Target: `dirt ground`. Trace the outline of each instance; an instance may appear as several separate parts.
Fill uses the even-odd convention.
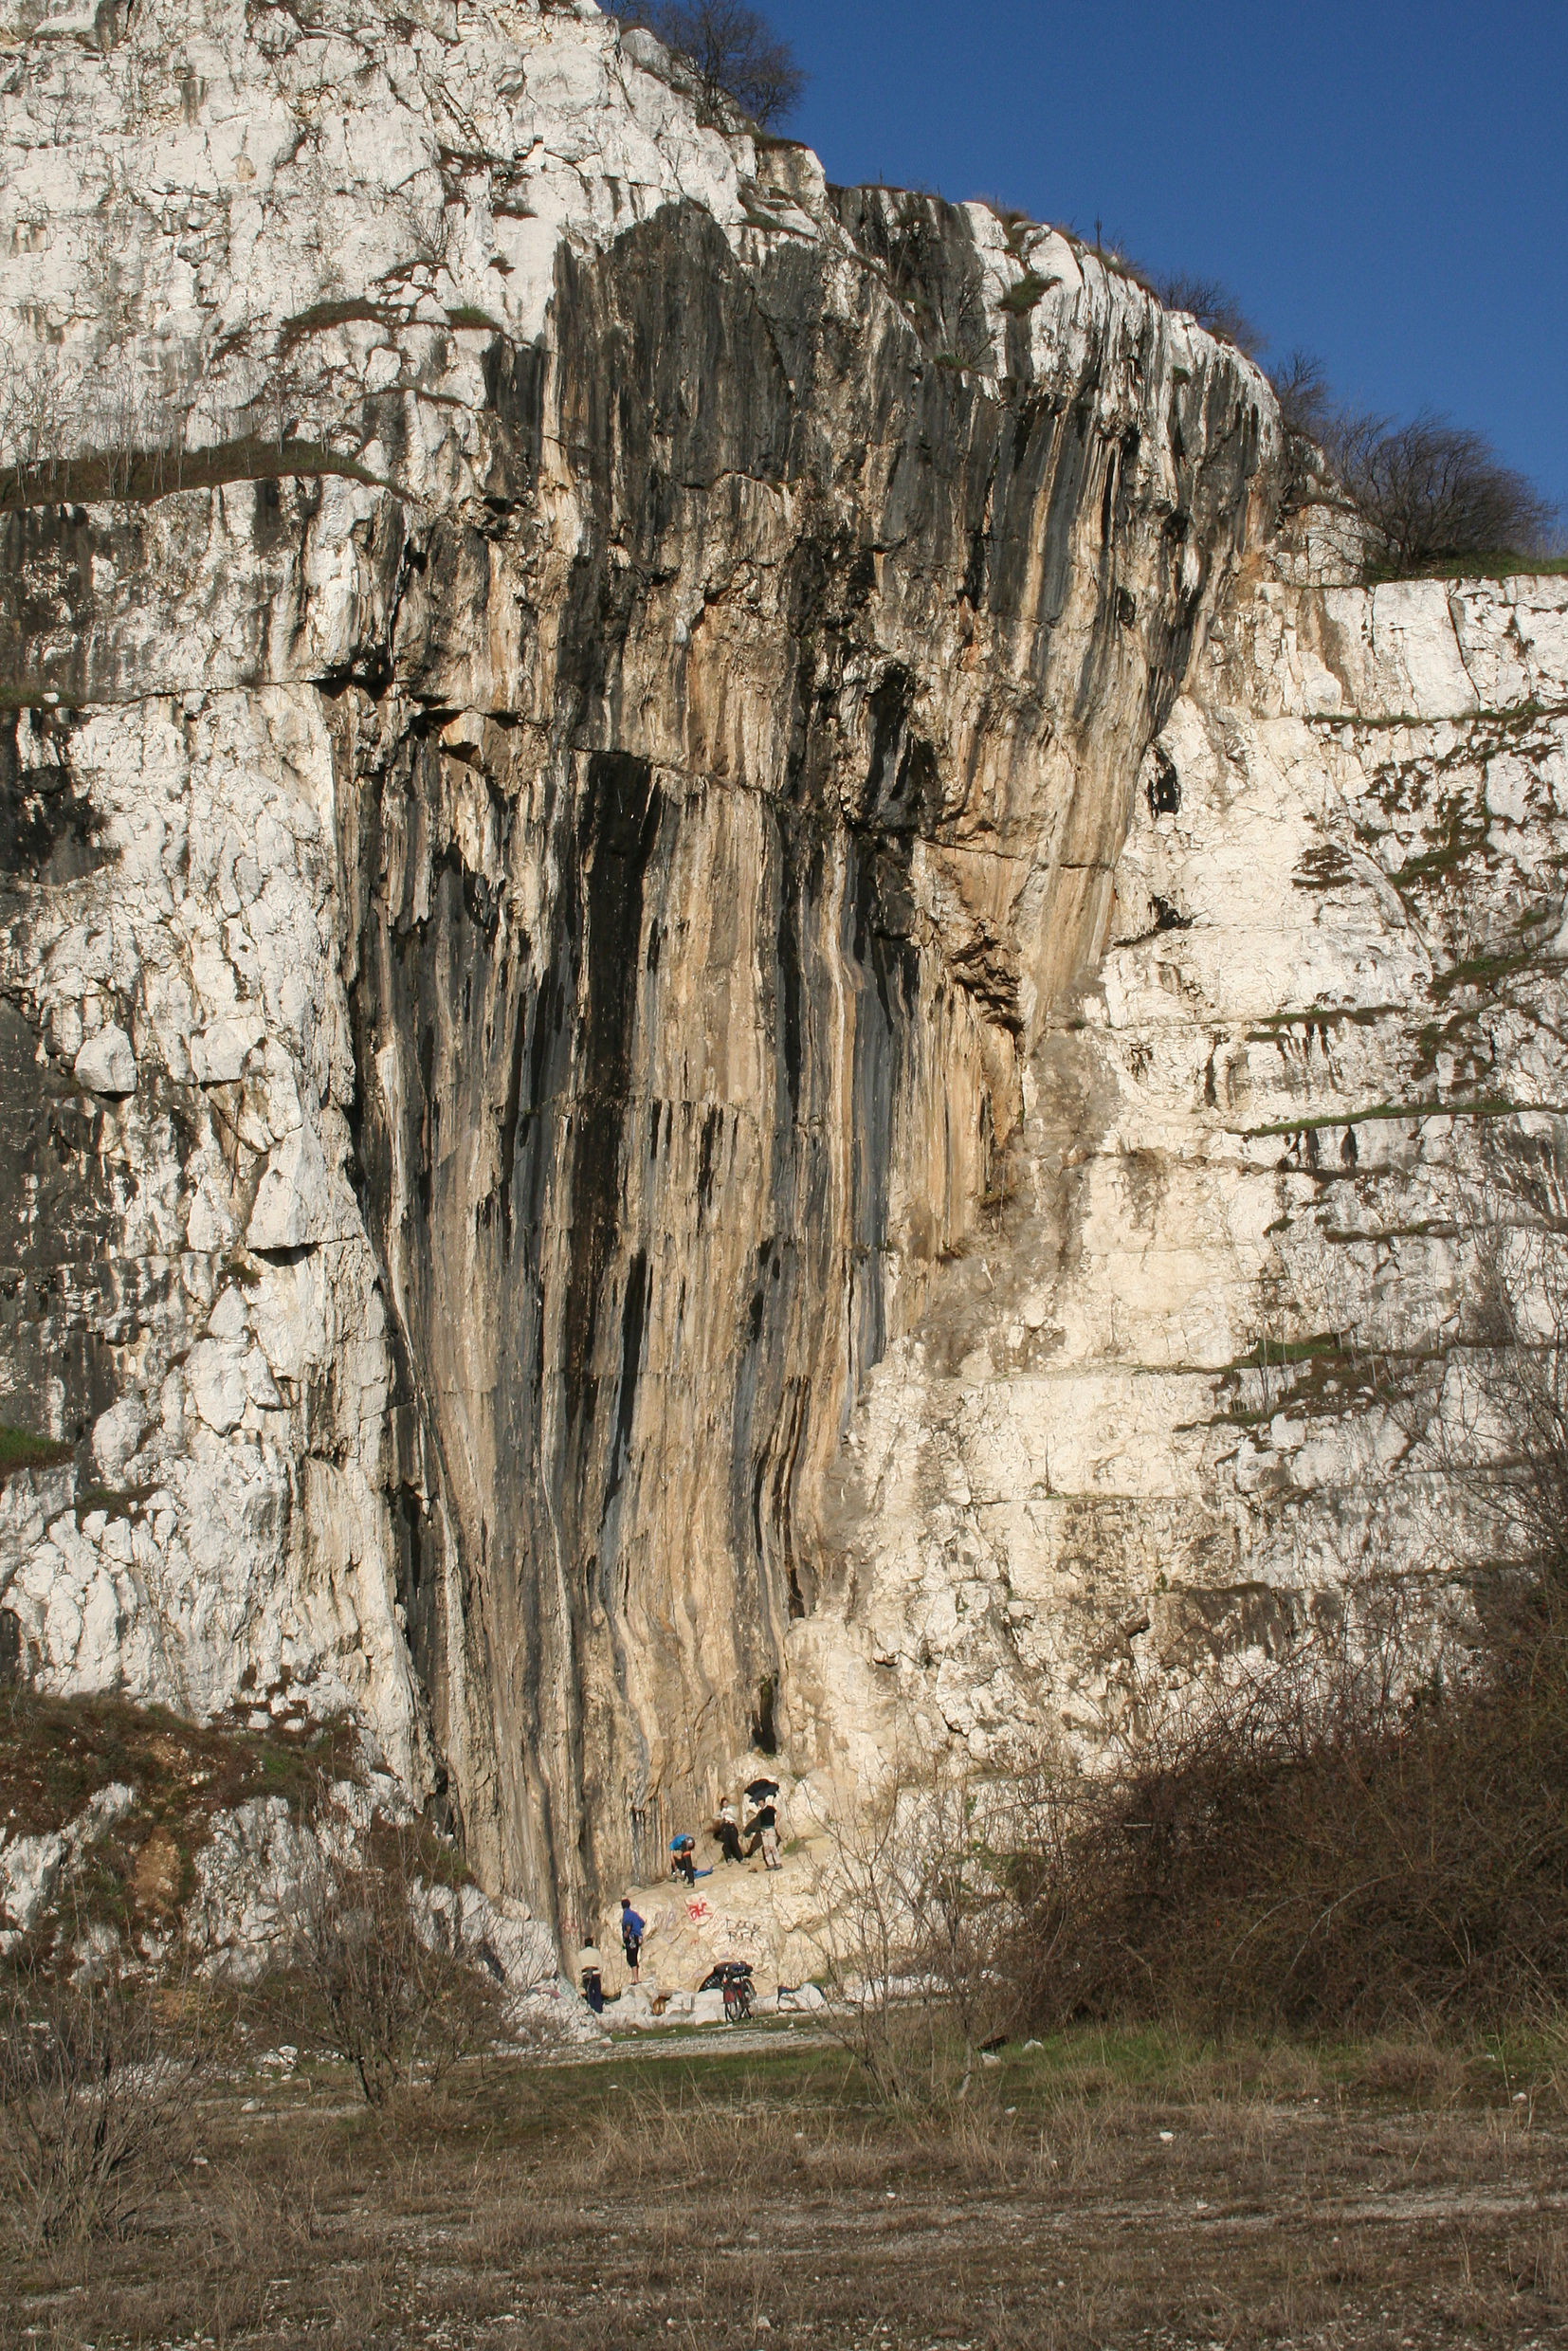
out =
[[[836,2047],[783,2026],[733,2042],[620,2044],[591,2063],[491,2057],[373,2114],[339,2068],[304,2071],[253,2034],[238,2041],[150,2161],[142,2204],[115,2240],[23,2253],[12,2235],[0,2269],[0,2344],[84,2345],[604,2346],[996,2351],[1008,2346],[1554,2344],[1568,2335],[1568,2072],[1550,2045],[1194,2051],[1159,2039],[1085,2036],[1004,2052],[959,2108],[935,2115],[880,2110]]]

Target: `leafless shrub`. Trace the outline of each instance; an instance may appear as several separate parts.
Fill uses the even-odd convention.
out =
[[[139,367],[131,352],[121,348],[109,352],[88,376],[76,402],[79,441],[101,462],[109,499],[127,500],[139,472],[154,492],[178,487],[189,414],[160,381]]]
[[[741,0],[650,0],[619,11],[626,26],[647,27],[692,66],[711,100],[721,96],[733,100],[758,127],[766,128],[787,117],[799,101],[807,78],[787,43],[775,36],[764,16]]]
[[[0,483],[9,488],[31,477],[52,484],[53,473],[66,454],[66,421],[61,371],[55,354],[40,351],[23,359],[8,349],[0,352]]]
[[[1295,446],[1288,502],[1341,501],[1360,525],[1369,577],[1408,576],[1462,567],[1467,561],[1512,558],[1527,566],[1560,552],[1561,514],[1524,475],[1504,465],[1485,436],[1427,411],[1407,423],[1350,410],[1336,397],[1322,360],[1297,348],[1269,373],[1283,421]]]
[[[1370,576],[1409,576],[1463,565],[1468,559],[1540,559],[1557,553],[1560,539],[1561,513],[1524,475],[1504,465],[1485,435],[1427,411],[1407,422],[1352,411],[1337,399],[1322,360],[1298,347],[1269,373],[1284,424],[1297,447],[1286,503],[1339,497],[1355,514],[1364,537]],[[1147,281],[1165,307],[1187,312],[1208,330],[1256,359],[1267,344],[1236,300],[1218,281],[1187,273],[1174,273]]]
[[[1164,308],[1187,313],[1211,334],[1254,357],[1266,347],[1267,338],[1252,323],[1234,296],[1218,281],[1182,271],[1154,278],[1153,289]]]
[[[1210,2029],[1234,2022],[1367,2031],[1420,2015],[1467,2022],[1554,2010],[1568,1963],[1568,1660],[1555,1603],[1527,1649],[1513,1631],[1461,1672],[1450,1660],[1428,1680],[1358,1656],[1345,1638],[1312,1643],[1188,1722],[1165,1725],[1102,1783],[1066,1783],[1048,1793],[1019,1860],[1021,1904],[1030,1925],[1018,1967],[1040,2020],[1154,2014]],[[1415,1657],[1427,1637],[1419,1604],[1389,1595],[1393,1637]]]
[[[1568,1975],[1568,1163],[1548,1134],[1497,1139],[1453,1207],[1466,1262],[1466,1324],[1444,1358],[1362,1367],[1416,1470],[1451,1498],[1457,1550],[1419,1582],[1368,1577],[1346,1593],[1342,1613],[1302,1624],[1284,1650],[1185,1715],[1145,1698],[1139,1730],[1103,1780],[1043,1780],[1018,1856],[1020,1909],[1030,1923],[1017,1965],[1038,2018],[1164,2016],[1208,2029],[1234,2022],[1367,2031],[1429,2017],[1444,2024],[1557,2018]]]
[[[3,2205],[27,2250],[123,2232],[175,2159],[185,2132],[199,2043],[189,2032],[176,2040],[150,1993],[114,1979],[64,1984],[24,1969],[0,1998],[0,2177],[6,2185]]]
[[[1327,452],[1342,414],[1323,363],[1308,351],[1297,347],[1268,372],[1286,436],[1286,462],[1283,506],[1285,513],[1326,503],[1349,515],[1352,508]],[[1360,532],[1352,531],[1350,559],[1354,564],[1360,546]]]
[[[1339,408],[1323,363],[1311,353],[1297,347],[1269,372],[1269,380],[1279,405],[1283,421],[1289,434],[1321,445],[1331,430]]]
[[[368,2105],[382,2105],[395,2090],[440,2079],[457,2058],[483,2042],[497,2031],[497,1986],[452,1945],[448,1922],[439,1907],[420,1899],[421,1832],[412,1826],[362,1825],[326,1805],[318,1815],[316,1840],[301,1884],[289,1955],[301,2009],[299,2027],[305,2040],[326,2055],[339,2055],[354,2068]]]
[[[827,1812],[816,1872],[828,1967],[828,2023],[880,2095],[897,2103],[967,2097],[981,2045],[1012,2004],[1012,1989],[1000,1964],[1016,1928],[1010,1873],[1009,1790],[935,1761],[916,1771],[896,1758],[880,1786]]]
[[[211,479],[213,453],[238,448],[246,471],[263,471],[303,438],[310,446],[357,444],[356,392],[352,382],[338,383],[315,350],[290,348],[281,337],[279,348],[262,357],[236,351],[218,369],[197,349],[141,350],[132,341],[110,341],[88,357],[43,348],[24,357],[0,348],[0,504],[25,504],[66,498],[137,503]],[[439,238],[440,207],[418,210],[410,202],[410,237]]]
[[[1340,417],[1330,425],[1326,448],[1340,478],[1368,534],[1374,568],[1405,577],[1475,557],[1512,556],[1526,559],[1547,554],[1558,511],[1522,473],[1504,465],[1486,437],[1430,412],[1401,425],[1381,417]]]
[[[431,171],[417,173],[387,199],[387,210],[398,225],[401,251],[398,264],[382,282],[393,281],[420,272],[431,277],[445,266],[449,256],[457,215],[449,206],[440,175]]]

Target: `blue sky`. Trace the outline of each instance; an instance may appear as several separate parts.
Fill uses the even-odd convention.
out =
[[[1382,411],[1437,409],[1487,433],[1503,456],[1568,505],[1568,0],[1318,0],[1311,7],[1259,0],[1153,5],[1147,0],[765,0],[766,13],[793,45],[812,80],[790,129],[818,150],[831,178],[929,186],[955,199],[988,195],[1093,236],[1095,222],[1150,268],[1217,276],[1232,290],[1279,355],[1300,343],[1320,354],[1344,397]]]

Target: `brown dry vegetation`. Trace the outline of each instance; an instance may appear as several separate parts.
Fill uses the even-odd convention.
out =
[[[1568,1972],[1568,1269],[1555,1164],[1501,1168],[1495,1194],[1473,1211],[1474,1398],[1462,1417],[1441,1410],[1441,1386],[1379,1385],[1415,1456],[1440,1467],[1491,1524],[1499,1565],[1470,1579],[1467,1608],[1455,1623],[1410,1586],[1346,1588],[1342,1613],[1189,1718],[1151,1716],[1145,1737],[1095,1784],[1045,1784],[1018,1844],[1008,1881],[1028,1923],[1011,1977],[1034,2018],[1144,2017],[1212,2030],[1246,2025],[1365,2033],[1403,2020],[1464,2030],[1561,2019]]]
[[[9,1836],[27,1836],[60,1828],[79,1814],[97,1792],[117,1780],[136,1788],[136,1809],[93,1844],[72,1884],[73,1929],[101,1920],[133,1947],[143,1931],[167,1927],[192,1889],[192,1857],[210,1836],[212,1815],[257,1795],[281,1795],[308,1816],[332,1777],[349,1772],[357,1748],[353,1727],[345,1719],[319,1729],[305,1722],[256,1731],[228,1722],[200,1725],[116,1699],[55,1700],[23,1687],[0,1693],[0,1824]]]
[[[1568,1595],[1557,1572],[1541,1590],[1501,1595],[1492,1604],[1504,1620],[1469,1683],[1404,1685],[1332,1642],[1316,1642],[1220,1700],[1203,1718],[1158,1731],[1103,1781],[1046,1787],[1017,1865],[1027,1930],[1012,1973],[1025,2013],[1045,2023],[1084,2016],[1160,2018],[1210,2030],[1239,2023],[1360,2032],[1413,2019],[1484,2028],[1494,2019],[1556,2016],[1568,1980]]]
[[[1155,2039],[1075,2038],[1006,2053],[956,2118],[899,2117],[867,2102],[843,2055],[783,2032],[737,2054],[616,2049],[607,2060],[572,2066],[493,2060],[465,2066],[438,2091],[370,2113],[338,2069],[285,2081],[240,2062],[194,2104],[194,2137],[118,2238],[40,2253],[8,2241],[0,2272],[0,2344],[237,2343],[614,2345],[984,2346],[1279,2342],[1303,2344],[1549,2342],[1568,2321],[1568,2147],[1561,2049],[1449,2050],[1415,2040],[1337,2054],[1287,2047],[1195,2052]]]
[[[352,1724],[344,1717],[319,1730],[301,1710],[298,1723],[253,1731],[227,1721],[202,1725],[115,1698],[52,1699],[22,1686],[0,1697],[0,1789],[4,1789],[4,1818],[12,1834],[32,1834],[68,1819],[100,1788],[117,1779],[137,1785],[144,1803],[190,1814],[190,1825],[257,1795],[282,1795],[308,1808],[323,1776],[346,1771],[356,1745]]]
[[[395,2092],[437,2080],[465,2055],[488,2045],[502,2029],[497,1979],[453,1945],[440,1917],[423,1914],[413,1896],[416,1886],[460,1866],[421,1823],[359,1830],[341,1813],[334,1824],[330,1806],[325,1811],[329,1837],[301,1883],[291,1939],[262,1995],[308,2047],[350,2063],[368,2105],[383,2105]]]

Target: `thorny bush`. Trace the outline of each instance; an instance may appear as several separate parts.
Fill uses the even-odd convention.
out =
[[[1010,1783],[936,1765],[920,1770],[896,1754],[878,1785],[856,1787],[852,1800],[821,1815],[814,1866],[830,2004],[824,2020],[879,2096],[894,2105],[938,2107],[968,2098],[978,2057],[1015,2015],[1018,2000],[1003,1962],[1012,1955],[1017,1796]]]

